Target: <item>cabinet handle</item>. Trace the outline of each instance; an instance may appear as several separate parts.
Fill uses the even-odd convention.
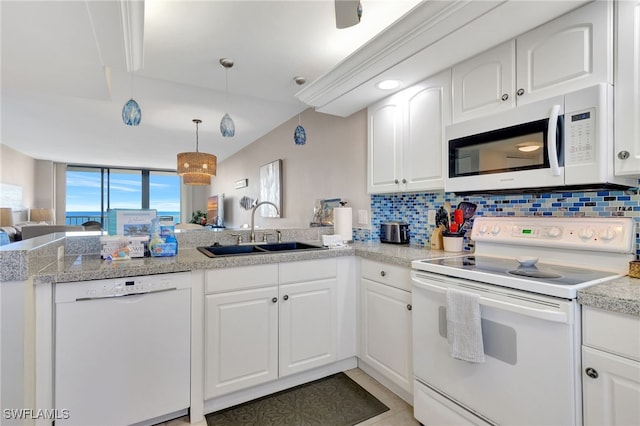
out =
[[[408,183],[407,182],[407,181],[404,177],[402,180],[403,185],[404,184]]]
[[[518,89],[516,93],[517,93],[518,96],[522,96],[525,92],[524,89],[520,88],[521,89]]]
[[[289,296],[288,295],[284,295],[283,298],[285,301],[288,300]]]
[[[411,304],[407,304],[407,310],[411,311],[412,310],[412,306]]]
[[[593,368],[590,367],[585,369],[585,373],[590,377],[594,379],[598,378],[599,375],[597,371]]]
[[[386,276],[386,273],[383,269],[380,273],[381,276],[384,277]]]
[[[277,303],[277,300],[279,300],[275,297],[273,297],[272,300],[273,303]]]
[[[503,101],[507,101],[509,97],[509,95],[505,93],[505,94],[502,95],[501,100]]]
[[[630,157],[630,153],[627,151],[623,150],[618,153],[617,156],[619,159],[624,160],[628,159]]]
[[[395,184],[398,184],[399,182],[398,178],[397,180],[396,178],[394,181]]]

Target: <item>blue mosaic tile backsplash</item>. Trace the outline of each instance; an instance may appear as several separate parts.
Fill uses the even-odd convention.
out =
[[[379,231],[381,222],[390,221],[404,221],[410,224],[411,245],[429,246],[431,234],[435,226],[427,224],[427,216],[430,209],[437,209],[448,201],[454,209],[462,201],[468,201],[477,204],[476,216],[571,216],[604,217],[618,216],[634,218],[636,225],[636,253],[640,255],[640,237],[638,233],[640,222],[640,195],[624,191],[612,191],[569,193],[554,193],[460,197],[455,194],[442,192],[425,193],[400,193],[371,195],[371,229],[354,228],[354,240],[359,241],[378,241],[380,236]],[[468,240],[465,249],[470,249]]]

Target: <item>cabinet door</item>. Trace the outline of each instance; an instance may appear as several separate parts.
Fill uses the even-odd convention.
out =
[[[337,359],[337,343],[338,339],[337,326],[337,279],[328,279],[283,285],[280,286],[280,353],[280,373],[281,377],[333,362]]]
[[[269,287],[242,291],[205,295],[205,398],[209,399],[223,394],[252,386],[278,378],[278,287]]]
[[[584,425],[612,426],[617,425],[621,426],[636,425],[640,424],[640,363],[632,360],[607,353],[583,345],[582,349],[583,361],[583,374],[582,378],[583,386],[583,401]],[[597,373],[597,377],[590,377]],[[586,374],[588,369],[590,375]]]
[[[640,175],[640,18],[640,1],[636,0],[617,1],[617,40],[615,88],[615,131],[615,175]]]
[[[453,123],[509,109],[515,107],[515,42],[512,40],[471,58],[454,66],[452,70],[453,114]]]
[[[403,146],[403,156],[401,178],[402,190],[412,191],[442,189],[444,185],[443,176],[443,165],[444,127],[450,124],[451,107],[450,76],[452,71],[448,70],[416,85],[405,91],[406,101]]]
[[[567,14],[520,36],[516,39],[517,61],[517,89],[519,94],[517,100],[518,104],[528,103],[584,88],[602,82],[612,82],[613,18],[613,1],[596,1]]]
[[[399,173],[401,149],[400,145],[402,136],[402,107],[401,96],[395,95],[368,107],[368,193],[398,192],[399,188]]]
[[[406,391],[412,392],[413,375],[411,353],[412,353],[411,293],[402,290],[365,279],[361,279],[361,344],[360,355],[365,362]]]

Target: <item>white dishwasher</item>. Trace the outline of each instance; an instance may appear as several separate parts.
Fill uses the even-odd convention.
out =
[[[190,329],[191,285],[190,272],[57,284],[55,288],[55,341],[54,400],[56,410],[66,414],[56,421],[56,425],[125,425],[143,422],[186,409],[190,406]]]

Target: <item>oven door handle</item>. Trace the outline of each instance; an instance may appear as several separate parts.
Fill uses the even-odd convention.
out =
[[[557,133],[558,119],[560,111],[560,105],[554,105],[551,110],[549,117],[547,134],[548,158],[551,170],[553,176],[560,176],[561,172],[559,164],[557,148],[557,139],[556,137]]]
[[[479,296],[480,305],[508,311],[524,315],[554,322],[565,323],[569,323],[569,316],[567,312],[542,308],[535,308],[514,303],[498,300],[483,296]],[[414,279],[414,283],[417,284],[417,287],[443,294],[446,293],[447,287],[440,286],[420,280]]]

